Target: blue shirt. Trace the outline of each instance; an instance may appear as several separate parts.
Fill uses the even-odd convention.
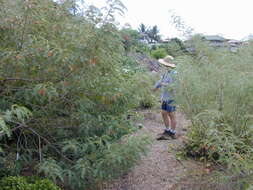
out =
[[[164,73],[161,77],[159,81],[157,81],[154,87],[157,88],[161,88],[161,101],[166,101],[175,99],[174,98],[174,94],[175,94],[174,90],[175,76],[177,72],[174,70],[170,71],[168,71]]]

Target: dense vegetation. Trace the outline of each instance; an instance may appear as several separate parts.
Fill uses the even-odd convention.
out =
[[[8,176],[10,177],[5,177],[0,180],[0,185],[2,190],[37,190],[41,189],[46,190],[60,190],[60,188],[58,187],[50,181],[46,179],[39,179],[36,177],[24,177]]]
[[[253,46],[252,42],[243,46],[234,54],[227,49],[210,47],[197,36],[192,39],[192,44],[195,51],[192,56],[182,56],[178,58],[178,71],[177,100],[180,104],[180,106],[184,112],[191,121],[191,125],[187,137],[187,142],[184,150],[186,155],[200,158],[203,160],[211,160],[222,169],[226,171],[223,175],[221,184],[226,184],[228,189],[245,189],[252,188],[253,154],[252,142],[253,136],[253,95],[253,72],[252,56]]]
[[[243,189],[252,188],[253,152],[252,146],[253,132],[253,109],[252,102],[253,84],[252,43],[245,45],[234,54],[226,49],[215,49],[202,42],[199,37],[194,37],[191,43],[195,51],[191,54],[187,53],[185,46],[179,39],[174,39],[168,44],[156,44],[151,47],[139,42],[146,39],[150,42],[160,42],[158,27],[147,28],[144,24],[140,25],[139,31],[129,28],[117,29],[114,16],[123,12],[124,7],[119,0],[109,0],[106,7],[101,9],[91,6],[81,10],[75,0],[56,1],[46,0],[0,0],[0,161],[0,183],[12,186],[13,184],[24,188],[44,185],[52,189],[59,189],[46,179],[39,179],[5,176],[31,175],[35,174],[41,177],[46,177],[57,183],[62,187],[72,189],[97,188],[106,180],[119,176],[133,165],[145,150],[145,145],[149,143],[148,136],[130,136],[136,130],[131,119],[137,106],[150,107],[155,103],[149,92],[153,77],[128,56],[129,51],[148,54],[158,59],[170,54],[176,57],[178,74],[177,95],[177,104],[191,121],[184,151],[184,155],[210,160],[226,172],[224,183],[233,189]]]
[[[128,136],[135,130],[128,116],[134,114],[130,111],[138,107],[143,95],[147,96],[147,88],[140,89],[139,86],[149,86],[142,69],[138,70],[138,65],[126,56],[122,36],[114,24],[114,16],[124,10],[124,6],[117,0],[108,1],[106,8],[100,10],[95,7],[88,7],[83,11],[79,10],[78,5],[73,0],[56,3],[50,0],[0,0],[0,90],[0,145],[1,149],[0,162],[1,177],[26,173],[36,173],[49,178],[65,187],[77,190],[86,187],[96,187],[105,180],[115,177],[131,167],[145,149],[145,145],[149,142],[147,136],[135,137]]]

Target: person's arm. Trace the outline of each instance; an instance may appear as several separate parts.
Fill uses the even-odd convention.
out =
[[[161,80],[158,80],[155,84],[153,89],[151,90],[155,92],[156,91],[160,88],[161,88],[161,87],[163,84],[162,80],[163,82],[163,76],[159,79]]]

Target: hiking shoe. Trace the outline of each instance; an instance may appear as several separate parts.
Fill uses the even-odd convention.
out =
[[[177,138],[176,137],[175,134],[169,131],[167,131],[165,130],[161,135],[160,133],[157,139],[158,140],[168,140],[172,138],[173,139]]]
[[[161,134],[159,134],[159,137],[158,135],[157,140],[165,140],[176,139],[176,134],[169,131],[165,131]]]
[[[176,139],[176,133],[174,133],[170,131],[165,131],[165,133],[167,133],[172,139]]]

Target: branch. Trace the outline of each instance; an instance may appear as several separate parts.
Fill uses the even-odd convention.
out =
[[[25,20],[24,19],[24,24],[21,36],[20,44],[17,45],[17,49],[20,50],[22,50],[24,42],[25,35],[26,29],[28,22],[28,8],[25,12],[24,18]]]
[[[30,82],[39,81],[44,81],[40,79],[32,79],[18,78],[7,78],[0,80],[3,82],[10,81],[14,81],[18,80]]]
[[[9,130],[12,132],[16,131],[18,129],[23,127],[24,126],[20,126],[20,125],[16,127]],[[3,131],[1,134],[0,132],[0,137],[4,136],[5,135],[6,135]]]
[[[27,126],[24,127],[29,130],[35,134],[40,138],[42,139],[50,146],[61,156],[66,160],[71,163],[72,163],[74,162],[61,153],[61,151],[60,151],[54,146],[53,145],[51,142],[44,137],[42,136],[37,132],[33,129]]]
[[[41,135],[36,131],[33,129],[24,124],[12,121],[11,121],[12,123],[20,125],[17,127],[26,129],[30,131],[36,135],[40,138],[42,139],[50,146],[61,156],[67,161],[71,163],[72,163],[74,162],[61,153],[62,152],[58,150],[51,142]],[[14,129],[16,130],[15,127]]]

